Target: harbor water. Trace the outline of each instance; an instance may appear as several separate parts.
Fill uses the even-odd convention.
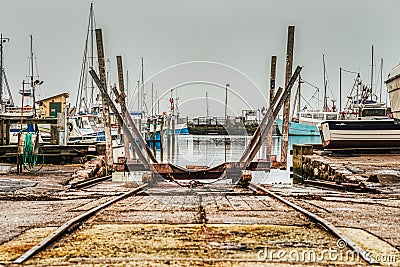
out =
[[[158,148],[153,150],[159,162],[170,162],[183,167],[190,166],[206,166],[213,167],[226,162],[235,162],[239,160],[244,150],[248,144],[251,136],[232,136],[210,135],[176,135],[174,139],[164,137],[162,150]],[[292,165],[292,157],[288,152],[288,165],[286,170],[271,170],[270,172],[260,171],[253,171],[253,182],[258,183],[268,184],[270,183],[291,184],[290,173],[290,168]],[[289,142],[288,149],[291,150],[294,144],[318,144],[322,141],[319,136],[289,136]],[[281,140],[281,136],[273,136],[271,155],[276,155],[278,161],[280,160]],[[130,172],[129,175],[115,179],[131,180],[141,182],[141,172]],[[254,160],[266,158],[266,146],[263,145]]]

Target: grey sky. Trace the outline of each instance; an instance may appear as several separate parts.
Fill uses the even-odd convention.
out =
[[[322,89],[323,79],[322,55],[325,54],[329,83],[328,96],[338,99],[339,67],[358,72],[366,83],[370,84],[371,44],[375,49],[376,74],[374,80],[379,89],[379,73],[380,58],[384,59],[383,77],[400,62],[400,36],[397,32],[400,0],[338,0],[332,1],[310,0],[251,1],[213,0],[194,1],[182,0],[165,1],[97,0],[94,4],[97,27],[103,29],[106,57],[111,59],[110,69],[111,83],[116,83],[116,55],[123,55],[124,69],[129,71],[131,95],[129,100],[132,108],[136,108],[133,92],[140,70],[140,58],[144,57],[146,78],[176,64],[195,61],[208,61],[220,63],[191,63],[172,68],[152,78],[146,86],[147,97],[150,101],[151,81],[159,94],[179,84],[197,81],[206,81],[223,85],[229,83],[236,94],[229,93],[230,114],[236,114],[248,107],[237,95],[246,100],[248,105],[255,109],[264,107],[269,83],[270,59],[273,54],[278,56],[277,86],[283,86],[287,29],[288,25],[296,25],[295,38],[294,66],[303,65],[302,78]],[[5,66],[8,79],[15,99],[20,102],[18,91],[28,72],[29,34],[33,34],[35,51],[40,78],[45,81],[39,91],[41,98],[63,92],[69,92],[71,105],[75,105],[78,82],[91,1],[81,0],[60,1],[50,0],[19,0],[7,1],[1,0],[0,32],[11,41],[5,45]],[[210,84],[182,86],[177,90],[182,104],[180,111],[185,116],[205,115],[205,90],[209,94],[211,114],[223,115],[224,89]],[[356,76],[343,73],[343,87],[346,92]],[[304,94],[307,99],[316,91],[313,87],[303,85]],[[167,110],[168,96],[161,100],[160,110]],[[247,79],[244,75],[248,76],[257,86]]]

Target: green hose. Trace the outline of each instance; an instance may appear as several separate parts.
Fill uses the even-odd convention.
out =
[[[43,167],[44,163],[44,155],[42,150],[39,146],[39,153],[35,153],[34,148],[33,139],[33,135],[36,134],[31,132],[27,132],[23,134],[25,135],[24,147],[22,155],[22,162],[25,169],[31,172],[36,172],[40,170]],[[39,154],[41,154],[42,161],[38,168],[37,166],[38,162]]]

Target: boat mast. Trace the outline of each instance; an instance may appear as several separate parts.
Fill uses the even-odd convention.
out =
[[[90,8],[88,24],[85,43],[79,83],[76,104],[77,111],[80,112],[82,111],[86,113],[92,111],[95,101],[100,98],[97,92],[95,95],[94,89],[95,91],[94,81],[88,75],[88,71],[94,67],[95,51],[94,53],[95,45],[94,37],[95,31],[95,21],[93,3],[92,1]],[[90,83],[88,82],[90,78]],[[90,89],[90,92],[87,91]]]
[[[323,73],[324,71],[323,75],[324,91],[324,99],[323,110],[324,112],[328,111],[327,100],[327,85],[326,76],[326,72],[325,59],[323,54]]]
[[[383,58],[381,58],[380,71],[380,95],[379,102],[382,103],[382,93],[383,77]]]
[[[159,107],[159,103],[158,92],[156,89],[155,96],[157,103],[157,114],[160,114]]]
[[[90,55],[90,64],[89,69],[93,69],[94,67],[94,49],[95,43],[94,39],[95,29],[95,19],[94,14],[93,3],[92,1],[90,8],[90,14],[89,18],[90,28],[90,44],[91,42],[90,50],[91,48]],[[94,88],[95,88],[93,79],[90,79],[91,92],[90,97],[90,108],[93,108],[94,100],[93,98],[94,94]],[[86,93],[87,93],[87,88],[85,89]],[[86,98],[87,100],[87,95]]]
[[[206,90],[206,117],[208,120],[209,116],[209,106],[208,97],[208,93]]]
[[[371,75],[370,92],[370,97],[372,101],[373,93],[373,82],[374,66],[374,47],[372,44],[371,57]]]
[[[33,106],[34,118],[36,118],[36,103],[35,94],[34,77],[34,63],[33,46],[33,37],[34,36],[30,35],[30,56],[31,56],[30,60],[31,70],[30,81],[32,93],[33,102]]]
[[[137,104],[137,110],[140,112],[141,111],[140,106],[141,101],[140,98],[140,94],[141,96],[140,92],[141,88],[140,90],[140,82],[141,81],[137,80],[137,90],[138,94],[137,99],[138,99]]]
[[[140,109],[143,113],[144,111],[145,104],[144,89],[144,66],[143,57],[141,57],[141,92],[142,90],[141,94],[142,98],[141,109]]]
[[[154,117],[154,89],[153,84],[152,82],[151,93],[151,116]]]
[[[126,95],[127,97],[126,102],[126,106],[128,106],[129,92],[129,73],[127,69],[126,74],[126,87],[125,85],[126,89]]]
[[[13,100],[12,97],[8,84],[4,69],[4,55],[3,44],[7,42],[9,42],[9,38],[5,38],[1,33],[0,38],[0,104],[1,106],[0,107],[1,111],[6,111],[4,110],[3,109],[3,101],[4,103],[3,94],[3,89],[4,91],[3,84],[3,78],[6,85],[7,87],[10,100],[10,103],[13,104]]]
[[[298,118],[299,120],[299,115],[301,108],[300,102],[301,98],[301,87],[302,79],[301,81],[301,76],[299,73],[298,84],[298,95],[297,110]]]
[[[0,38],[0,103],[1,107],[0,107],[3,112],[2,106],[3,98],[2,100],[3,88],[3,58],[4,60],[3,53],[3,36],[1,33]]]
[[[342,69],[340,66],[339,75],[339,112],[343,111],[342,110]]]
[[[0,103],[1,107],[0,107],[2,111],[2,104],[3,84],[3,36],[1,33],[0,38]]]
[[[227,124],[228,116],[227,118],[227,113],[228,97],[228,87],[231,85],[227,84],[226,83],[225,92],[225,115],[224,113],[225,117],[225,124]]]

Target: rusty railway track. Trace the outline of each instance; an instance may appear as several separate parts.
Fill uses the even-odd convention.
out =
[[[114,203],[132,195],[137,194],[141,192],[148,187],[148,184],[145,184],[132,190],[96,207],[95,207],[84,213],[68,221],[58,228],[53,232],[36,245],[22,255],[13,262],[17,264],[21,264],[30,258],[34,255],[41,251],[64,234],[70,229],[74,226],[86,220],[101,210],[109,206]]]
[[[106,175],[108,176],[98,177],[94,178],[86,179],[82,181],[71,184],[70,185],[68,189],[82,189],[91,187],[96,185],[102,182],[112,179],[112,175]]]
[[[274,193],[258,185],[250,183],[249,188],[257,192],[261,192],[270,196],[278,200],[288,206],[305,215],[309,218],[325,228],[328,231],[337,237],[337,238],[345,241],[347,246],[355,252],[362,257],[363,260],[370,264],[379,264],[376,260],[370,257],[370,254],[359,246],[336,227],[331,223],[319,216],[297,205]]]
[[[376,264],[377,262],[368,256],[368,252],[362,249],[337,228],[314,213],[304,209],[276,194],[258,185],[250,184],[248,188],[254,193],[250,195],[248,190],[242,189],[238,192],[231,188],[227,190],[224,186],[216,190],[201,190],[197,191],[186,187],[175,187],[165,188],[159,187],[149,188],[147,183],[130,191],[92,209],[68,221],[45,238],[40,242],[14,261],[14,263],[21,264],[43,250],[66,233],[75,229],[75,226],[87,220],[100,211],[114,204],[119,206],[105,214],[101,214],[95,217],[94,223],[108,223],[107,218],[111,217],[120,216],[119,212],[128,209],[128,212],[156,212],[164,214],[170,214],[172,210],[182,211],[183,215],[178,213],[174,219],[185,218],[181,224],[194,223],[202,225],[220,223],[229,223],[232,217],[228,214],[243,214],[264,212],[268,210],[282,210],[288,208],[294,210],[291,214],[286,211],[286,215],[298,217],[298,213],[305,215],[309,220],[321,225],[324,229],[338,238],[344,240],[349,248],[356,252],[369,264]],[[186,218],[188,214],[197,214],[195,221],[191,221]],[[210,258],[209,261],[221,261],[226,259],[216,259]],[[137,197],[134,201],[128,200],[128,197]],[[262,218],[273,221],[276,218]],[[167,217],[163,221],[174,220]],[[244,263],[249,260],[243,259]],[[189,258],[186,260],[193,260],[193,258]],[[239,260],[231,259],[234,262]],[[303,219],[293,219],[298,221]],[[177,193],[183,193],[181,196]],[[125,216],[129,217],[129,213]]]

